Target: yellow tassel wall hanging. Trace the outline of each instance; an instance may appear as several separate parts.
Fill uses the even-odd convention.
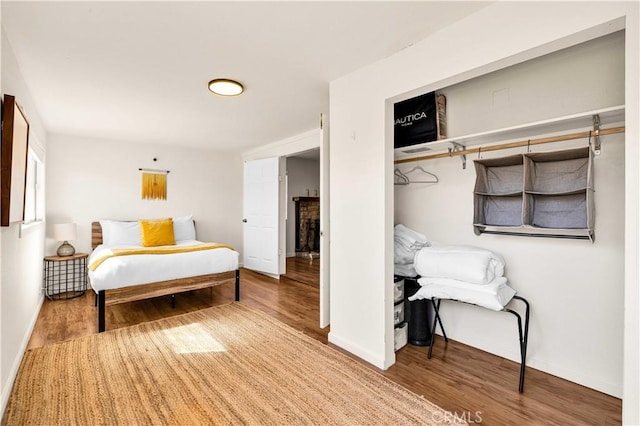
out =
[[[142,199],[149,199],[166,200],[167,196],[167,176],[166,172],[142,172]]]

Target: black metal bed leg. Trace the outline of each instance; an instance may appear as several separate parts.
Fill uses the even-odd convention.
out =
[[[235,301],[239,301],[240,299],[240,271],[241,270],[237,269],[235,275]]]
[[[519,386],[519,392],[523,394],[526,365],[526,359],[528,340],[530,310],[530,306],[528,301],[522,297],[517,295],[512,298],[520,300],[525,304],[525,319],[524,328],[523,330],[522,318],[518,313],[510,309],[506,309],[504,310],[516,316],[518,323],[519,341],[520,345],[521,359]]]
[[[98,313],[98,332],[104,332],[106,328],[105,325],[106,312],[105,311],[105,290],[100,290],[97,295]]]

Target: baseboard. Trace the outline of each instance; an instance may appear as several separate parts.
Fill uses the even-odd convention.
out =
[[[364,360],[373,365],[383,370],[389,367],[385,365],[384,360],[375,355],[369,351],[359,346],[354,344],[350,341],[341,337],[336,335],[333,331],[330,331],[328,335],[328,341],[333,344],[340,347]]]
[[[287,252],[286,257],[290,258],[288,257],[296,257],[296,253],[294,252],[290,252],[292,253],[288,253]]]
[[[527,366],[544,372],[552,375],[603,393],[621,399],[623,395],[622,388],[622,382],[618,383],[613,383],[606,381],[595,379],[587,372],[570,369],[565,366],[558,365],[538,360],[534,356],[531,360],[527,359]]]
[[[534,369],[583,386],[606,394],[618,398],[622,398],[622,383],[615,383],[595,378],[587,372],[574,370],[566,366],[541,360],[530,353],[527,356],[526,364],[527,368]],[[456,336],[448,336],[450,339],[489,353],[515,362],[520,364],[520,353],[515,351],[509,350],[466,340],[456,339]],[[442,337],[442,333],[436,332],[438,336]],[[526,377],[525,379],[525,389],[526,387]]]
[[[4,414],[18,371],[29,341],[34,329],[41,309],[44,302],[44,295],[42,294],[36,310],[31,320],[26,333],[22,340],[18,354],[14,360],[6,382],[4,388],[2,389],[0,413]]]
[[[280,275],[278,274],[274,274],[256,270],[254,270],[248,269],[252,272],[262,275],[279,280],[280,279]]]

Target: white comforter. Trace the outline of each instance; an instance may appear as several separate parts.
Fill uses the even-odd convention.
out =
[[[217,249],[168,254],[150,254],[119,256],[108,258],[94,271],[89,270],[89,276],[92,288],[96,291],[119,288],[135,285],[223,272],[232,271],[238,269],[239,252],[226,248],[217,248]],[[135,246],[112,246],[100,245],[89,255],[88,264],[91,265],[92,261],[111,253],[111,249],[123,249],[142,248]],[[189,246],[203,243],[192,239],[190,241],[182,241],[171,247]]]
[[[472,246],[433,246],[420,249],[416,254],[414,260],[414,266],[417,273],[422,277],[437,278],[446,278],[476,284],[485,285],[491,283],[495,278],[504,276],[505,261],[501,256],[488,250]]]
[[[516,291],[507,285],[507,278],[500,277],[485,285],[479,285],[450,279],[440,278],[421,278],[417,281],[421,286],[419,290],[413,295],[409,297],[410,301],[421,299],[429,299],[433,298],[442,299],[451,299],[474,304],[498,311],[502,310],[507,303],[511,300],[516,293]]]

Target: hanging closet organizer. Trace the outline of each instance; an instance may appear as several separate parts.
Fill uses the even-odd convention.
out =
[[[474,230],[478,235],[483,233],[520,234],[532,236],[561,237],[593,240],[595,219],[592,162],[593,157],[589,146],[577,149],[542,153],[532,153],[485,160],[475,160],[476,180],[474,191]]]

